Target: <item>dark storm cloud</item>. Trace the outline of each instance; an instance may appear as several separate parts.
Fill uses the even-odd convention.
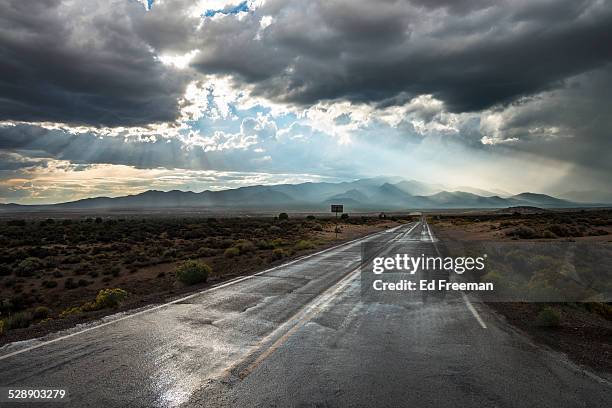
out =
[[[495,0],[412,0],[411,3],[415,5],[419,5],[429,9],[450,9],[454,13],[460,14],[469,12],[473,10],[485,8],[495,4]]]
[[[486,0],[403,0],[267,1],[260,7],[250,7],[239,15],[218,13],[212,17],[201,17],[207,10],[195,10],[193,1],[178,0],[155,3],[149,12],[139,2],[126,0],[61,2],[57,0],[6,0],[0,3],[0,120],[47,121],[108,126],[141,124],[175,120],[188,75],[159,63],[158,55],[180,55],[193,50],[200,50],[192,66],[204,74],[230,74],[253,86],[254,93],[277,101],[309,105],[318,101],[344,99],[386,106],[400,104],[419,94],[432,94],[454,112],[476,111],[559,86],[563,79],[600,66],[612,60],[612,2],[581,0],[494,1]],[[270,25],[262,25],[263,17],[272,17]]]
[[[108,126],[133,125],[174,120],[178,112],[177,98],[183,93],[186,78],[158,62],[151,47],[133,30],[133,22],[143,18],[146,11],[138,3],[131,1],[92,2],[86,1],[69,4],[55,0],[5,0],[0,3],[0,120],[47,121]]]
[[[203,72],[233,73],[255,86],[257,93],[277,100],[309,105],[323,99],[346,99],[365,102],[398,103],[420,94],[432,94],[445,102],[450,110],[458,112],[479,110],[557,86],[565,78],[602,65],[612,60],[612,3],[582,0],[538,1],[531,2],[445,1],[426,2],[388,1],[343,1],[269,2],[243,19],[225,18],[205,21],[197,35],[202,50],[193,65]],[[263,15],[272,15],[275,21],[263,30],[259,25]]]
[[[514,152],[518,151],[577,164],[584,167],[612,174],[612,161],[610,157],[612,150],[612,139],[609,134],[612,127],[612,116],[610,112],[610,101],[612,101],[612,64],[603,68],[577,76],[568,80],[564,87],[532,97],[526,98],[498,111],[503,119],[498,135],[502,139],[513,139],[518,142],[510,144],[505,148]]]

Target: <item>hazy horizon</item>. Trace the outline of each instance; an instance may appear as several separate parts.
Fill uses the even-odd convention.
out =
[[[220,199],[205,195],[193,202],[194,197],[184,196],[177,202],[178,196],[155,197],[153,202],[134,201],[111,204],[105,201],[92,208],[130,208],[134,207],[151,208],[161,207],[168,208],[177,205],[181,207],[224,208],[239,208],[243,203],[246,208],[268,210],[280,210],[306,204],[305,210],[314,206],[320,209],[327,208],[329,203],[346,204],[349,211],[360,210],[383,210],[400,205],[409,208],[437,209],[452,208],[499,208],[521,206],[559,208],[567,207],[567,204],[591,206],[612,205],[612,200],[604,199],[585,200],[582,193],[576,200],[570,192],[564,195],[554,196],[535,191],[510,192],[496,189],[483,189],[470,186],[455,186],[438,183],[428,183],[412,179],[406,179],[396,176],[386,176],[380,175],[371,178],[351,179],[336,181],[313,181],[290,183],[267,183],[241,186],[234,188],[225,188],[198,190],[169,189],[165,190],[150,189],[119,195],[107,195],[84,197],[75,200],[51,202],[39,202],[31,204],[5,203],[0,204],[37,205],[50,205],[76,203],[86,200],[97,199],[136,198],[147,193],[221,193],[243,188],[266,188],[266,190],[256,189],[248,194],[256,194],[270,190],[267,195],[260,196],[252,202],[250,196],[232,195]],[[386,193],[385,186],[390,185],[404,196],[395,196],[396,192]],[[549,203],[550,199],[554,200],[561,199],[558,205]],[[478,202],[474,201],[469,197],[489,200]],[[322,185],[314,189],[305,185]],[[258,200],[264,200],[262,206],[258,205]],[[522,196],[533,195],[533,199]],[[502,202],[490,200],[500,198]],[[90,207],[86,206],[76,208],[86,209]],[[313,198],[313,191],[317,192]],[[463,193],[473,194],[467,196]]]
[[[124,194],[84,196],[76,199],[77,200],[92,198],[106,197],[113,198],[122,197],[128,195],[137,195],[149,191],[155,191],[168,192],[175,191],[199,193],[207,191],[222,191],[244,187],[271,186],[287,184],[296,185],[307,183],[331,183],[335,184],[346,183],[369,179],[381,179],[381,185],[388,181],[394,185],[398,180],[405,181],[411,181],[440,187],[440,191],[456,191],[481,190],[489,192],[493,195],[505,196],[509,196],[527,192],[538,193],[529,191],[511,192],[503,190],[483,188],[470,186],[459,186],[445,185],[441,183],[430,183],[418,180],[391,175],[375,175],[377,176],[349,179],[341,179],[323,178],[316,180],[312,180],[289,182],[285,183],[281,182],[267,182],[227,187],[228,186],[218,186],[196,190],[176,188],[160,189],[151,188],[128,192]],[[31,204],[49,204],[62,203],[67,201],[58,201],[54,202],[37,202]],[[394,181],[390,179],[399,179]]]

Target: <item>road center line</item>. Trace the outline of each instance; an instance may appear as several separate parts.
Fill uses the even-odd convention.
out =
[[[486,329],[487,327],[485,323],[475,308],[472,304],[467,296],[464,291],[460,291],[465,304],[468,309],[483,329]],[[428,224],[424,218],[425,224],[427,228],[428,233],[436,251],[439,257],[443,256],[439,250],[432,234]]]
[[[410,234],[420,223],[421,222],[417,222],[417,223],[405,233],[404,233],[402,237],[404,237]]]
[[[279,348],[297,331],[311,321],[317,314],[326,309],[339,292],[345,289],[348,284],[355,280],[361,267],[357,267],[349,272],[346,276],[325,292],[305,309],[299,312],[293,318],[289,320],[289,324],[293,324],[288,330],[267,348],[250,364],[244,369],[238,373],[238,378],[243,379],[256,369],[259,365]],[[276,336],[278,333],[286,328],[282,325],[263,339],[260,343],[265,343]],[[256,346],[255,350],[259,349]]]
[[[271,345],[266,348],[245,368],[239,371],[238,376],[242,380],[251,373],[266,359],[278,349],[297,331],[309,322],[322,311],[326,309],[336,296],[358,277],[362,267],[361,263],[357,267],[351,270],[337,282],[326,290],[292,317],[263,338],[253,350],[245,359],[249,359],[249,355],[251,356],[256,355],[263,345],[278,337]],[[405,233],[389,239],[387,243],[392,243],[398,241]],[[230,374],[238,365],[234,365],[225,370]],[[417,222],[408,232],[412,230],[421,223]],[[284,331],[283,335],[278,335]]]

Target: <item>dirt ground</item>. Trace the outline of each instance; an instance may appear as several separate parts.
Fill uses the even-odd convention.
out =
[[[461,214],[433,214],[428,217],[430,224],[440,230],[448,239],[459,240],[515,240],[519,239],[542,240],[556,240],[563,239],[567,240],[584,241],[612,242],[612,210],[577,210],[558,211],[545,210],[524,212],[502,212],[496,211]]]
[[[600,372],[612,377],[612,320],[606,318],[597,313],[588,310],[589,304],[558,304],[510,303],[490,303],[487,305],[503,316],[507,321],[538,342],[563,353],[577,364],[593,368],[596,372]],[[538,313],[545,307],[550,307],[558,311],[560,315],[560,325],[556,327],[539,327],[536,323]]]
[[[612,303],[538,303],[508,302],[490,302],[486,304],[513,325],[536,341],[564,354],[577,364],[589,367],[608,376],[612,376]],[[470,241],[538,241],[612,242],[612,210],[591,210],[551,211],[530,209],[522,212],[507,211],[502,213],[495,211],[465,214],[433,214],[428,217],[437,235],[443,240]],[[559,323],[550,327],[544,327],[538,323],[538,316],[546,307],[554,310],[559,316]]]

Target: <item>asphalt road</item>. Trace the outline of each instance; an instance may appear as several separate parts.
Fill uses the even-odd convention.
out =
[[[210,407],[241,406],[342,407],[406,406],[429,407],[608,407],[612,401],[612,386],[591,373],[579,369],[560,356],[533,345],[486,308],[458,294],[424,299],[414,296],[399,302],[372,302],[362,298],[359,271],[362,241],[381,242],[384,251],[406,250],[423,252],[434,250],[433,237],[427,224],[420,222],[383,232],[252,276],[236,280],[179,301],[55,338],[52,342],[26,344],[0,351],[0,386],[67,388],[71,400],[51,406],[98,407]],[[13,406],[46,406],[42,403],[19,404]]]

